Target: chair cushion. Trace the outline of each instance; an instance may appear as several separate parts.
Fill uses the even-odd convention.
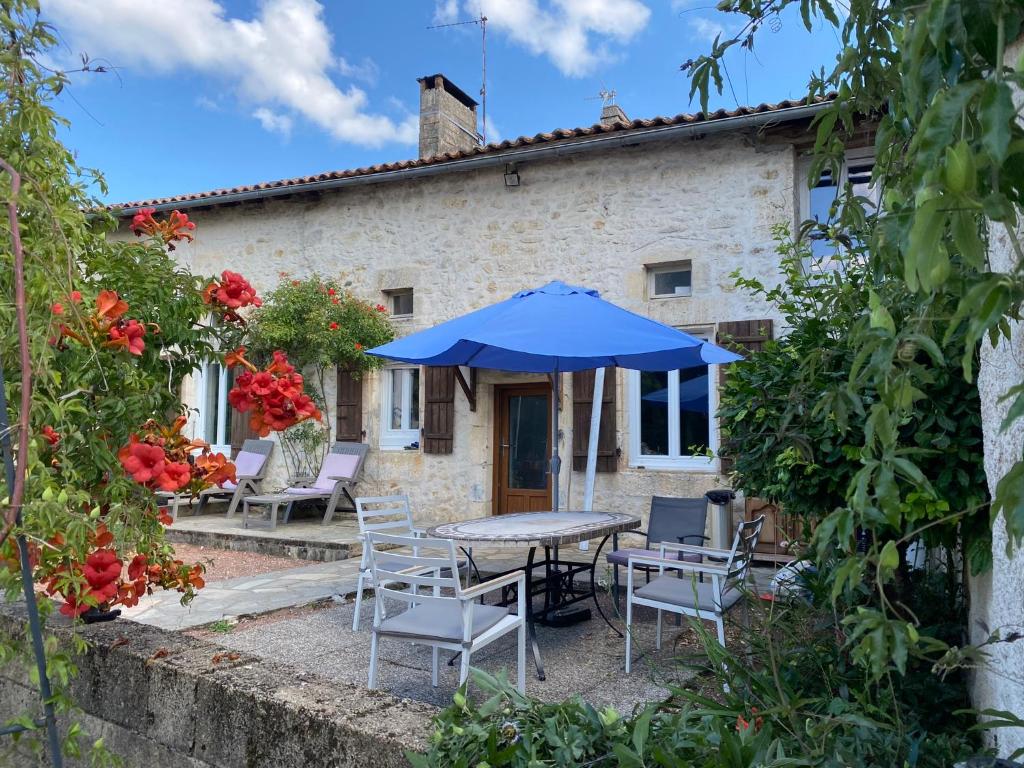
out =
[[[635,548],[631,549],[626,548],[613,551],[606,556],[609,563],[616,565],[627,566],[629,557],[648,557],[661,558],[660,551]],[[677,559],[688,562],[701,562],[701,555],[694,553],[686,553],[680,552]],[[667,557],[672,560],[671,553],[667,553]]]
[[[280,493],[298,496],[321,497],[326,497],[330,495],[332,488],[330,487],[325,489],[315,486],[309,487],[290,487],[282,489]]]
[[[237,476],[255,476],[260,474],[268,457],[265,455],[248,451],[240,451],[233,461],[235,465]]]
[[[724,612],[741,599],[744,594],[739,590],[732,587],[724,592],[721,606],[719,606],[713,582],[709,581],[695,583],[690,577],[679,578],[674,575],[662,575],[638,589],[634,594],[641,598],[708,612]]]
[[[359,455],[329,453],[325,458],[323,465],[313,487],[321,490],[332,491],[336,481],[328,479],[332,477],[339,477],[352,478],[359,462]]]
[[[461,602],[453,597],[450,602],[421,604],[383,621],[376,631],[384,634],[408,637],[417,637],[459,641],[463,636]],[[474,639],[495,625],[508,615],[508,609],[503,607],[484,605],[478,603],[473,605],[473,618],[472,635]]]

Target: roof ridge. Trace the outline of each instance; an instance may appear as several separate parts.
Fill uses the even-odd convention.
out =
[[[427,166],[505,151],[511,149],[584,138],[594,135],[646,130],[658,127],[709,122],[815,105],[834,100],[835,93],[799,99],[787,99],[777,102],[763,102],[755,106],[738,106],[733,109],[718,108],[707,115],[701,112],[633,119],[629,123],[609,125],[598,123],[585,127],[563,128],[474,147],[468,150],[440,154],[423,158],[410,158],[351,169],[327,171],[308,175],[219,188],[200,192],[109,204],[105,209],[128,213],[143,207],[168,206],[178,203],[189,203],[208,200],[212,206],[221,197],[303,185]]]

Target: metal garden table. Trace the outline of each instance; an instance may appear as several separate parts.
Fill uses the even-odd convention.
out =
[[[529,549],[525,570],[529,593],[526,600],[527,629],[539,680],[545,680],[545,673],[535,632],[535,622],[545,624],[557,623],[556,612],[581,601],[592,599],[600,614],[604,615],[597,601],[595,574],[597,560],[606,541],[613,535],[640,527],[642,521],[636,516],[620,513],[563,511],[516,513],[441,524],[428,529],[427,536],[450,539],[467,546],[478,545]],[[559,559],[559,546],[602,538],[590,563]],[[583,592],[576,587],[575,577],[585,573],[589,575],[589,589]],[[538,612],[533,609],[534,596],[544,596],[544,608]],[[535,569],[543,568],[543,577],[537,585],[534,579]],[[544,558],[538,561],[536,553],[539,546],[544,548]]]

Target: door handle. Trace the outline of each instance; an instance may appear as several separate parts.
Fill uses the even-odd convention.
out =
[[[511,447],[510,444],[501,444],[500,447],[504,449],[508,449]]]

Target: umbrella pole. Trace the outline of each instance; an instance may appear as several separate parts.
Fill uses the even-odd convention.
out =
[[[595,369],[595,373],[592,403],[585,481],[583,511],[593,511],[593,499],[596,476],[596,469],[600,424],[603,399],[605,367]]]
[[[551,467],[552,491],[552,508],[555,512],[559,511],[559,486],[561,461],[558,450],[558,435],[559,431],[558,424],[560,405],[560,377],[557,362],[552,377],[552,444]]]

